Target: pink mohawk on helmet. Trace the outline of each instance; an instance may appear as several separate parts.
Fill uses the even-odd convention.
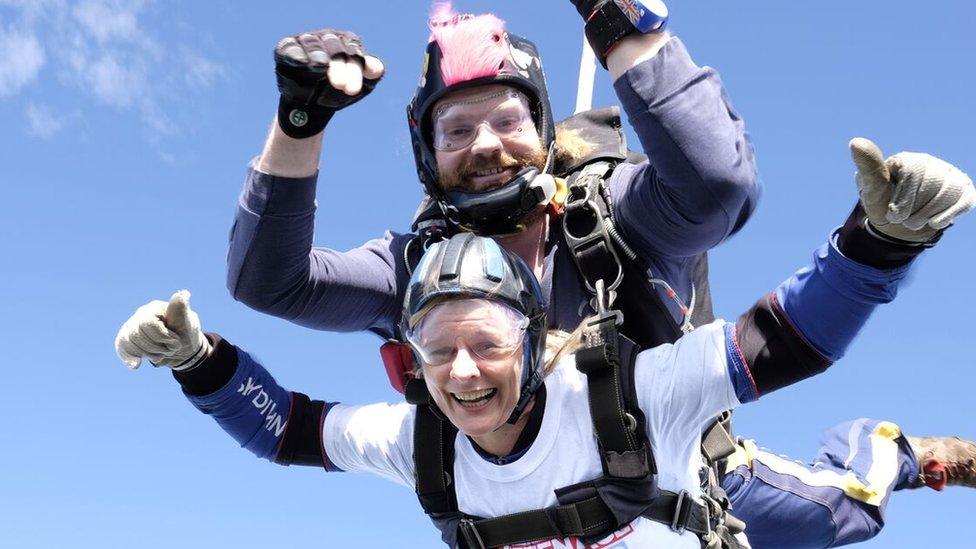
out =
[[[508,44],[505,38],[505,22],[492,14],[477,15],[456,13],[450,2],[434,3],[429,23],[431,31],[429,42],[437,42],[442,55],[441,72],[444,83],[449,86],[477,78],[495,76],[499,73],[508,57]]]

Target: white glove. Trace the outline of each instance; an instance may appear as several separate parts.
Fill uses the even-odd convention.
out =
[[[850,143],[852,159],[857,167],[856,181],[862,205],[873,228],[884,235],[907,242],[926,243],[932,240],[940,230],[949,226],[955,218],[972,209],[976,203],[976,189],[969,177],[951,164],[927,154],[907,152],[898,153],[885,160],[879,148],[867,138],[854,138]]]
[[[211,353],[211,345],[201,330],[198,315],[189,308],[190,293],[185,289],[173,294],[169,302],[154,300],[141,307],[121,326],[115,340],[115,346],[118,356],[132,369],[138,368],[143,356],[156,366],[163,365],[178,371],[190,370],[204,360]]]

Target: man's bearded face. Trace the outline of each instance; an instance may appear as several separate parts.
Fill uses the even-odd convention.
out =
[[[449,94],[434,106],[435,128],[435,142],[447,144],[435,150],[441,188],[445,190],[457,189],[467,192],[483,192],[497,188],[512,180],[521,169],[532,165],[541,171],[545,167],[546,154],[531,118],[525,116],[526,102],[520,94],[512,93],[512,88],[502,85],[489,85],[463,90]]]

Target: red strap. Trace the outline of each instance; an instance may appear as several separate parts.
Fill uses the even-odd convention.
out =
[[[409,345],[395,341],[388,341],[381,346],[380,352],[391,386],[401,394],[405,393],[406,382],[413,378],[414,364],[413,354]]]

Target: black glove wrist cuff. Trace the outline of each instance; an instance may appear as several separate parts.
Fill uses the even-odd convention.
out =
[[[885,234],[871,223],[869,219],[864,219],[864,225],[865,229],[872,237],[890,244],[897,245],[914,247],[929,248],[933,247],[941,238],[945,229],[938,231],[930,240],[923,242],[902,240]]]
[[[174,378],[179,382],[186,393],[195,396],[202,396],[212,394],[228,383],[236,372],[238,357],[236,348],[217,334],[209,333],[205,335],[213,347],[213,352],[198,365],[192,369],[181,372],[172,371]]]
[[[279,126],[287,136],[297,139],[307,138],[322,132],[336,110],[316,105],[295,105],[286,101],[284,97],[280,97],[277,117]]]
[[[870,224],[862,207],[859,203],[838,233],[837,246],[845,256],[861,264],[880,269],[887,269],[896,268],[907,264],[926,249],[933,246],[941,237],[942,231],[930,241],[925,243],[918,243],[905,241],[886,236],[879,232]]]

